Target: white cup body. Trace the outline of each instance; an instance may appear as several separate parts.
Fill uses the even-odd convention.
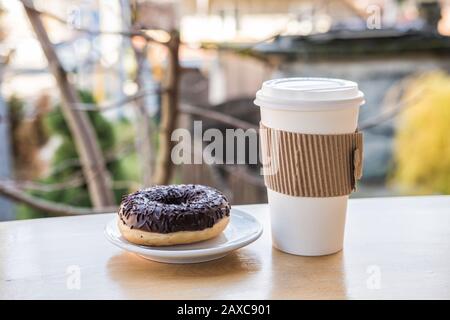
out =
[[[267,188],[268,201],[271,218],[271,228],[273,245],[282,251],[296,255],[317,256],[331,254],[342,250],[343,245],[348,195],[335,197],[298,197],[280,193]],[[261,122],[268,127],[291,132],[311,134],[336,134],[353,133],[357,128],[358,117],[361,100],[355,99],[338,108],[333,108],[331,104],[324,108],[318,107],[316,102],[315,106],[308,108],[304,102],[303,107],[295,108],[294,106],[289,108],[265,107],[263,102],[255,100],[255,104],[259,105],[261,112]]]

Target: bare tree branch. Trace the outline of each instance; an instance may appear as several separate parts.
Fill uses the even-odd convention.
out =
[[[127,143],[120,146],[116,149],[105,153],[105,160],[107,164],[113,162],[122,158],[130,154],[134,151],[134,145]],[[66,159],[55,165],[55,166],[52,170],[52,174],[56,174],[68,168],[79,167],[81,163],[79,158],[69,158],[71,159]]]
[[[127,104],[141,99],[151,95],[157,95],[161,94],[166,91],[162,89],[151,89],[147,89],[139,91],[133,95],[124,98],[117,101],[110,102],[97,104],[87,103],[77,103],[75,106],[76,109],[82,111],[107,111],[118,108],[122,107]]]
[[[32,11],[42,16],[45,16],[67,26],[69,24],[67,20],[52,13],[45,11],[38,10],[30,0],[19,0],[22,2],[23,6]]]
[[[417,92],[415,92],[413,96],[402,100],[402,96],[405,89],[410,83],[411,79],[413,79],[418,76],[416,75],[404,79],[394,87],[391,87],[392,93],[396,96],[392,97],[387,93],[386,97],[389,101],[385,102],[385,107],[386,111],[363,122],[358,126],[359,130],[369,130],[382,124],[394,118],[402,112],[409,106],[414,105],[414,102],[424,95],[424,90]]]
[[[109,213],[117,211],[117,207],[91,208],[76,207],[68,205],[53,202],[34,197],[26,193],[22,190],[15,187],[13,183],[2,181],[0,181],[0,194],[9,198],[14,201],[18,202],[23,203],[36,209],[46,212],[51,215],[82,215],[102,213]]]
[[[136,108],[134,109],[136,117],[136,135],[135,139],[136,147],[136,151],[140,163],[141,181],[144,186],[150,186],[152,183],[154,160],[153,152],[156,151],[151,140],[151,136],[153,129],[148,112],[145,98],[136,99]],[[140,91],[145,90],[145,72],[149,71],[146,59],[146,47],[142,50],[139,49],[132,45],[132,47],[137,63],[136,78],[136,82]]]
[[[224,123],[234,127],[245,129],[254,129],[258,130],[258,126],[243,120],[234,117],[217,111],[206,108],[197,107],[192,105],[182,103],[179,108],[181,112],[206,118]]]
[[[166,184],[170,182],[173,166],[170,156],[174,143],[171,139],[171,135],[177,124],[179,103],[179,79],[180,75],[179,54],[180,39],[178,31],[172,31],[169,43],[167,45],[169,53],[168,69],[167,69],[163,83],[164,87],[168,88],[168,92],[162,96],[161,119],[159,130],[159,138],[158,153],[155,165],[155,171],[152,180],[154,184]]]
[[[393,109],[392,109],[387,112],[381,114],[361,123],[358,128],[362,131],[364,130],[368,130],[378,126],[387,121],[392,119],[397,115],[402,112],[403,108],[395,108]]]
[[[51,192],[66,189],[75,188],[83,185],[85,182],[81,173],[82,172],[78,172],[68,179],[64,181],[50,184],[40,183],[33,181],[19,181],[15,180],[15,181],[10,180],[8,183],[13,184],[19,189],[23,189],[30,190],[45,192]]]
[[[44,192],[51,192],[68,189],[74,188],[82,186],[87,183],[83,177],[81,172],[78,172],[62,182],[52,183],[41,183],[33,181],[25,180],[7,180],[6,182],[14,186],[18,189],[23,190],[37,191]],[[115,189],[123,188],[132,189],[134,190],[140,188],[142,185],[134,181],[128,180],[117,180],[112,182]]]

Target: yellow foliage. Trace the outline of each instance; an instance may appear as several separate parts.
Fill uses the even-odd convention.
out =
[[[427,194],[431,193],[450,194],[450,75],[440,72],[433,72],[418,77],[412,80],[408,85],[405,92],[406,101],[412,100],[409,104],[405,105],[405,109],[400,117],[394,144],[394,170],[391,181],[405,190],[419,194]]]

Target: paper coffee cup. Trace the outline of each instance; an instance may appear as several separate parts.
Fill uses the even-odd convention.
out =
[[[357,127],[359,108],[364,102],[364,96],[355,82],[338,79],[318,78],[286,78],[266,81],[256,95],[255,104],[260,107],[262,124],[267,127],[289,132],[309,134],[339,134],[354,133]],[[333,197],[298,197],[277,192],[268,188],[268,200],[271,218],[271,226],[273,245],[277,248],[288,253],[299,255],[314,256],[331,254],[339,251],[343,248],[343,244],[348,195]]]

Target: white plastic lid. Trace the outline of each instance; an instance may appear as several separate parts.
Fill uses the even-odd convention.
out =
[[[256,94],[256,98],[254,102],[257,106],[262,107],[291,110],[301,110],[308,111],[344,108],[358,106],[364,104],[364,94],[358,88],[357,83],[348,80],[325,78],[281,78],[267,81],[263,83],[262,87]]]

